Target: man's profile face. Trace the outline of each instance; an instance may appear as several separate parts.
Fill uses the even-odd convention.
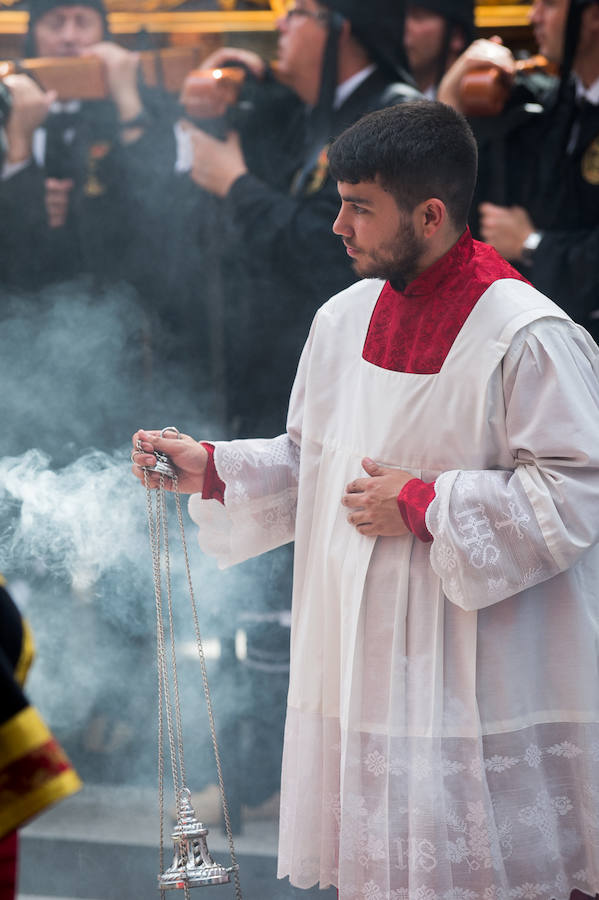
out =
[[[347,252],[352,260],[354,270],[359,277],[388,279],[396,287],[401,287],[415,277],[421,270],[420,261],[425,249],[423,239],[418,237],[411,214],[400,210],[393,196],[376,181],[353,184],[346,182],[338,182],[338,189],[341,199],[341,208],[333,227],[334,233],[342,237]]]
[[[299,0],[289,5],[287,14],[279,18],[278,23],[277,73],[282,81],[296,91],[305,102],[315,104],[318,98],[324,53],[328,33],[327,22],[327,8],[319,4],[314,0]]]
[[[40,17],[34,28],[34,36],[38,57],[56,57],[77,56],[84,49],[103,40],[104,34],[104,28],[102,16],[96,9],[83,5],[66,6],[56,6]]]
[[[530,13],[530,21],[532,25],[535,39],[540,53],[553,63],[560,64],[563,58],[565,28],[568,10],[568,0],[534,0]]]

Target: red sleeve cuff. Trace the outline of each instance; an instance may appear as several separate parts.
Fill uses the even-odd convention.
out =
[[[208,459],[204,476],[204,480],[202,494],[202,499],[215,499],[224,504],[225,483],[219,478],[214,462],[214,445],[206,442],[201,442],[201,445],[208,451]]]
[[[424,542],[430,542],[434,539],[426,527],[425,518],[426,512],[435,495],[434,482],[426,483],[417,478],[413,478],[404,485],[397,498],[398,506],[406,527],[418,538]]]

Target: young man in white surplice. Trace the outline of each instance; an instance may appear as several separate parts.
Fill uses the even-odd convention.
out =
[[[165,451],[176,466],[203,549],[225,567],[293,540],[295,555],[290,681],[282,778],[279,874],[300,887],[337,885],[341,900],[503,900],[519,897],[564,900],[574,891],[599,891],[599,677],[597,665],[599,556],[599,350],[586,333],[488,246],[473,241],[466,224],[476,173],[476,146],[466,120],[442,103],[420,101],[373,113],[349,129],[331,146],[330,163],[342,204],[334,226],[362,280],[325,303],[315,317],[292,391],[286,433],[274,439],[208,443],[143,430],[134,434],[134,474],[154,463],[153,449]]]

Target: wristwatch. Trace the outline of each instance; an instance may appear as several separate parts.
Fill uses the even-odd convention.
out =
[[[527,237],[522,245],[521,256],[521,261],[526,265],[530,266],[533,264],[534,254],[540,243],[543,237],[543,233],[539,231],[532,231]]]

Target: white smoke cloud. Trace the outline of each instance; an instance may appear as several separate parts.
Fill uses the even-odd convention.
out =
[[[0,570],[16,571],[23,562],[39,561],[53,575],[70,579],[75,588],[83,589],[95,582],[103,571],[127,562],[137,569],[141,564],[140,556],[147,557],[147,534],[145,528],[143,495],[139,483],[131,477],[128,453],[122,451],[111,454],[92,450],[57,472],[50,468],[50,457],[38,449],[31,449],[19,457],[0,459],[0,508],[20,511],[0,537]]]

